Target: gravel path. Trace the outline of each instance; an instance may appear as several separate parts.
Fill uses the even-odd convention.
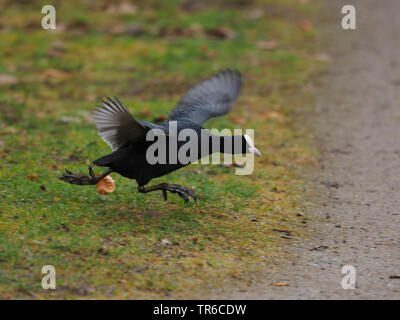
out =
[[[323,154],[322,169],[312,177],[321,196],[315,199],[314,214],[318,222],[313,227],[314,235],[313,239],[291,244],[289,249],[294,257],[293,263],[270,275],[246,291],[226,293],[220,298],[255,299],[400,299],[400,80],[400,0],[353,0],[346,3],[331,0],[331,14],[338,15],[335,23],[327,34],[335,42],[330,54],[333,59],[332,70],[323,80],[319,88],[317,108],[314,123]],[[347,31],[341,29],[340,24],[342,4],[353,4],[357,11],[357,30]],[[356,269],[357,288],[353,290],[344,290],[341,285],[343,275],[340,271],[344,265],[353,265]],[[277,282],[287,282],[289,286],[281,287],[273,286]]]

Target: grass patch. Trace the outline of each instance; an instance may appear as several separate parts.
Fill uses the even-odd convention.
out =
[[[295,216],[302,206],[304,183],[297,175],[296,169],[313,164],[313,152],[307,145],[306,134],[293,126],[292,114],[304,104],[296,96],[304,84],[320,67],[316,58],[315,31],[299,27],[298,21],[311,18],[318,12],[315,2],[265,0],[246,3],[237,2],[200,1],[198,5],[176,1],[143,1],[126,13],[106,2],[54,1],[57,12],[57,31],[46,31],[40,28],[42,1],[25,4],[10,4],[1,8],[0,43],[0,74],[12,75],[18,81],[2,81],[0,94],[0,298],[190,298],[209,288],[220,286],[225,278],[246,279],[248,272],[263,269],[270,259],[279,255],[277,250],[282,244],[281,234],[273,230],[286,228],[299,236],[302,218]],[[200,197],[199,203],[184,205],[181,199],[171,194],[165,203],[159,193],[138,194],[135,183],[112,173],[117,185],[116,191],[104,197],[96,193],[95,188],[68,185],[56,179],[65,167],[73,171],[86,171],[86,164],[111,151],[98,136],[90,115],[97,98],[116,94],[139,119],[150,120],[168,113],[187,88],[216,71],[226,67],[239,69],[243,72],[245,88],[239,101],[228,116],[208,121],[207,128],[255,128],[255,143],[265,156],[256,160],[255,172],[249,176],[235,176],[233,167],[193,165],[152,182],[178,183],[192,188]],[[41,267],[47,264],[55,265],[57,273],[57,291],[46,291],[41,288]],[[256,43],[274,40],[279,44],[274,50],[261,50]],[[237,125],[237,118],[243,118],[245,122]],[[144,116],[142,109],[150,110]]]

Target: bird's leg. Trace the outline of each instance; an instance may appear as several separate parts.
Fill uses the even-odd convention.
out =
[[[172,193],[177,193],[180,197],[184,199],[185,203],[189,202],[189,196],[193,198],[197,202],[197,198],[195,194],[191,191],[185,187],[178,185],[174,184],[162,183],[160,184],[148,187],[140,186],[138,187],[138,191],[142,193],[146,193],[158,190],[162,190],[164,200],[167,200],[167,191],[171,192]]]
[[[71,184],[82,185],[95,185],[99,182],[105,177],[112,172],[113,172],[113,169],[108,169],[100,175],[96,176],[95,175],[92,168],[89,165],[89,173],[90,177],[83,175],[76,175],[66,169],[65,170],[66,173],[62,176],[57,178],[61,180]]]

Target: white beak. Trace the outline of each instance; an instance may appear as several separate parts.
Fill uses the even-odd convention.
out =
[[[251,153],[261,157],[262,155],[261,153],[257,148],[253,147],[250,149],[250,151]]]

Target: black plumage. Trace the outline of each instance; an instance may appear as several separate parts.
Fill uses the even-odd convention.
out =
[[[136,180],[138,184],[138,191],[144,193],[159,190],[163,192],[164,199],[167,199],[167,191],[177,194],[187,202],[190,196],[196,200],[194,193],[188,189],[182,186],[164,183],[155,186],[145,187],[153,178],[160,177],[179,169],[194,161],[206,156],[214,152],[229,153],[253,153],[261,155],[248,136],[216,136],[202,129],[202,124],[212,117],[220,116],[230,112],[232,103],[238,98],[242,84],[239,71],[224,70],[203,81],[192,88],[182,97],[165,122],[157,124],[136,120],[122,103],[116,98],[107,98],[95,111],[93,117],[100,136],[111,148],[113,152],[94,161],[94,165],[109,167],[102,175],[95,176],[91,167],[89,167],[90,177],[76,175],[67,170],[60,179],[66,182],[79,185],[92,185],[97,183],[111,172],[115,172],[127,178]],[[176,163],[172,161],[177,155],[166,153],[166,163],[160,163],[150,164],[146,156],[147,149],[155,142],[146,140],[146,136],[149,130],[157,129],[166,135],[166,150],[169,150],[169,136],[176,134],[170,131],[170,126],[173,122],[176,126],[177,135],[185,129],[194,130],[197,134],[197,153],[190,154],[191,158],[189,162],[178,159]],[[177,153],[188,142],[192,144],[192,140],[180,141],[175,140],[177,144]],[[209,147],[214,141],[218,141],[220,146],[217,151],[210,148],[203,148],[205,143]],[[242,146],[235,150],[234,144]],[[201,139],[201,133],[206,136]]]

